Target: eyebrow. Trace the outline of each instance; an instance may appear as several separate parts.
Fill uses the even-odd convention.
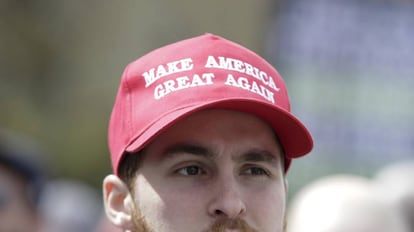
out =
[[[237,162],[264,162],[276,167],[278,167],[278,163],[279,159],[276,155],[266,150],[256,149],[251,149],[239,156],[233,157],[232,159]]]
[[[201,145],[190,143],[176,143],[169,146],[164,149],[162,153],[162,159],[168,160],[178,155],[183,153],[196,156],[203,157],[208,159],[213,160],[217,157],[217,153],[216,153]],[[268,163],[273,166],[277,167],[279,159],[276,155],[266,150],[256,149],[252,149],[245,152],[239,156],[233,156],[232,160],[236,162],[263,162]]]

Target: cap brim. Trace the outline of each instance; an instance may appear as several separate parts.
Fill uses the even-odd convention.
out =
[[[136,139],[132,141],[125,151],[129,153],[133,153],[139,151],[154,139],[158,135],[162,133],[177,122],[193,113],[207,109],[222,109],[235,110],[248,113],[255,115],[270,124],[279,138],[285,153],[285,155],[288,160],[287,165],[290,163],[290,159],[300,157],[305,155],[311,151],[313,146],[313,141],[310,133],[306,127],[292,114],[276,106],[255,100],[251,99],[245,99],[239,98],[233,99],[229,98],[220,100],[206,102],[202,104],[191,105],[165,114],[161,116],[156,120],[141,134],[136,136]]]

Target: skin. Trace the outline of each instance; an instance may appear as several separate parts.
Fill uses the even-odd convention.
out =
[[[104,199],[107,216],[112,223],[125,231],[137,231],[137,217],[142,217],[148,227],[157,232],[237,231],[283,232],[287,187],[282,165],[281,147],[270,126],[256,117],[245,113],[223,110],[206,110],[194,114],[177,123],[155,139],[146,147],[143,159],[133,184],[133,190],[129,191],[125,184],[117,177],[113,175],[107,176],[104,181]],[[237,223],[246,224],[247,229],[236,226]]]
[[[39,224],[38,216],[35,211],[30,205],[27,198],[25,187],[26,183],[24,179],[20,176],[15,173],[5,166],[0,164],[0,212],[0,231],[7,231],[26,232],[37,231]]]

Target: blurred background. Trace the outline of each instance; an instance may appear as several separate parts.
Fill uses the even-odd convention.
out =
[[[100,193],[102,177],[111,172],[107,142],[107,125],[122,71],[129,62],[156,48],[179,40],[208,32],[217,34],[244,45],[269,60],[283,76],[288,86],[294,112],[309,128],[314,135],[315,147],[311,155],[293,162],[289,176],[290,194],[294,194],[304,184],[319,177],[337,173],[346,173],[370,176],[388,163],[414,158],[414,0],[292,0],[186,1],[182,0],[168,1],[132,0],[114,1],[106,0],[72,1],[50,0],[33,1],[27,0],[0,0],[0,128],[33,138],[44,151],[48,171],[53,177],[79,180]]]

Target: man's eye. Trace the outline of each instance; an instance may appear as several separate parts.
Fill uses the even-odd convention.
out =
[[[265,171],[263,168],[257,167],[251,167],[247,169],[244,172],[245,175],[267,175],[266,169]]]
[[[179,174],[188,176],[191,175],[198,175],[205,174],[205,171],[199,167],[197,166],[186,166],[188,167],[181,168],[177,170],[177,174],[178,172]]]

